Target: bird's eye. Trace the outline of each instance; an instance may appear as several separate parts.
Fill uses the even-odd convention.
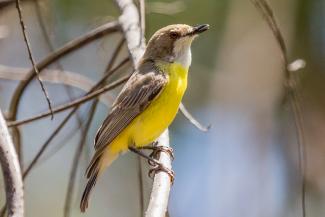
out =
[[[170,37],[174,39],[175,39],[179,37],[179,33],[175,31],[171,31],[173,32],[170,32]]]

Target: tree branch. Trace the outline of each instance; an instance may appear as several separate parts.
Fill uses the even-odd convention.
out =
[[[115,0],[116,3],[121,11],[121,15],[119,18],[119,22],[122,28],[134,67],[136,68],[136,66],[143,54],[145,47],[144,41],[142,37],[141,27],[140,22],[139,13],[137,9],[132,0]],[[171,185],[171,181],[169,175],[163,172],[158,172],[160,173],[155,174],[153,186],[151,194],[148,208],[146,212],[146,217],[164,217],[166,213]],[[171,160],[169,155],[162,152],[158,160],[167,168],[171,169]],[[159,137],[158,141],[159,145],[169,147],[169,140],[168,129]]]
[[[36,65],[40,72],[46,67],[60,58],[77,49],[85,45],[90,42],[99,38],[107,34],[115,32],[121,30],[117,22],[110,22],[96,28],[92,30],[84,35],[77,38],[69,42],[46,57]],[[28,77],[27,75],[26,81],[21,82],[17,87],[13,95],[9,108],[9,120],[15,120],[16,118],[19,105],[22,94],[34,77],[35,75],[34,68],[28,72]]]
[[[26,31],[26,27],[24,23],[21,6],[20,5],[20,0],[16,0],[16,6],[19,17],[20,24],[22,31],[24,39],[27,49],[30,61],[33,67],[33,72],[34,70],[37,79],[41,87],[42,92],[43,92],[47,102],[49,108],[51,112],[51,119],[53,119],[53,115],[51,102],[47,91],[42,81],[39,76],[39,71],[37,67],[36,66],[34,58],[32,52],[31,47],[28,36]]]
[[[66,85],[77,88],[86,92],[90,90],[95,84],[95,82],[91,80],[87,77],[79,73],[67,71],[63,71],[54,69],[44,69],[40,77],[43,81],[62,85]],[[27,80],[26,76],[29,69],[25,68],[12,67],[0,65],[0,79],[15,80]],[[109,95],[105,94],[99,95],[99,100],[108,107],[111,103],[112,99]]]
[[[24,217],[24,208],[23,189],[23,185],[20,167],[17,155],[12,141],[7,127],[1,111],[0,112],[0,161],[3,173],[5,184],[6,195],[8,214],[9,217]]]
[[[206,132],[211,128],[211,125],[205,126],[204,126],[197,120],[196,120],[186,108],[183,103],[181,103],[179,108],[181,112],[187,120],[189,120],[191,124],[192,124],[198,129],[201,131]]]
[[[86,95],[66,104],[57,107],[53,109],[53,113],[58,113],[66,110],[71,108],[78,107],[82,104],[88,101],[97,97],[103,93],[113,89],[118,86],[122,84],[127,80],[129,79],[130,75],[127,75],[123,77],[110,84],[103,87]],[[41,119],[50,115],[51,114],[48,110],[48,112],[43,113],[30,118],[25,119],[21,120],[8,122],[8,126],[11,127],[18,126],[24,124],[29,123],[36,120]]]

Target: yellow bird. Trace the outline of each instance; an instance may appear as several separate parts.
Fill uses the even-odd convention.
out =
[[[88,206],[89,195],[95,184],[97,179],[104,171],[120,154],[129,150],[135,150],[147,146],[160,136],[165,129],[169,126],[175,117],[179,108],[180,103],[187,87],[187,78],[188,72],[191,62],[191,44],[195,37],[209,28],[207,24],[192,26],[181,24],[176,24],[167,26],[159,30],[153,35],[149,41],[144,54],[136,70],[125,85],[115,101],[110,112],[97,132],[95,139],[95,153],[87,169],[86,173],[88,181],[81,199],[80,208],[83,213]]]

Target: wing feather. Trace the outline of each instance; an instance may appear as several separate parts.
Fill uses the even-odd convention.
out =
[[[104,121],[102,125],[99,129],[96,135],[95,140],[95,146],[96,152],[102,150],[113,141],[113,139],[123,131],[137,115],[138,115],[151,103],[154,98],[158,96],[167,82],[167,78],[164,74],[157,72],[153,71],[145,74],[135,73],[133,75],[127,83],[117,98],[114,104],[110,113]]]

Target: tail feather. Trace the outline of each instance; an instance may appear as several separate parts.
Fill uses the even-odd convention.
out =
[[[85,189],[83,193],[80,205],[80,208],[82,212],[85,212],[88,206],[88,202],[90,194],[92,190],[96,183],[98,176],[99,172],[99,168],[97,168],[95,172],[92,172],[91,176],[88,181]]]
[[[86,173],[86,177],[89,179],[94,172],[96,172],[97,168],[99,168],[99,164],[101,156],[96,157],[94,156],[87,169],[85,175]]]
[[[91,192],[94,187],[99,176],[102,174],[106,167],[107,167],[117,158],[118,154],[118,152],[114,151],[111,147],[104,151],[105,152],[95,154],[95,155],[91,161],[86,171],[86,175],[88,179],[88,181],[84,190],[80,204],[80,208],[82,212],[85,212],[88,206],[89,197]]]

